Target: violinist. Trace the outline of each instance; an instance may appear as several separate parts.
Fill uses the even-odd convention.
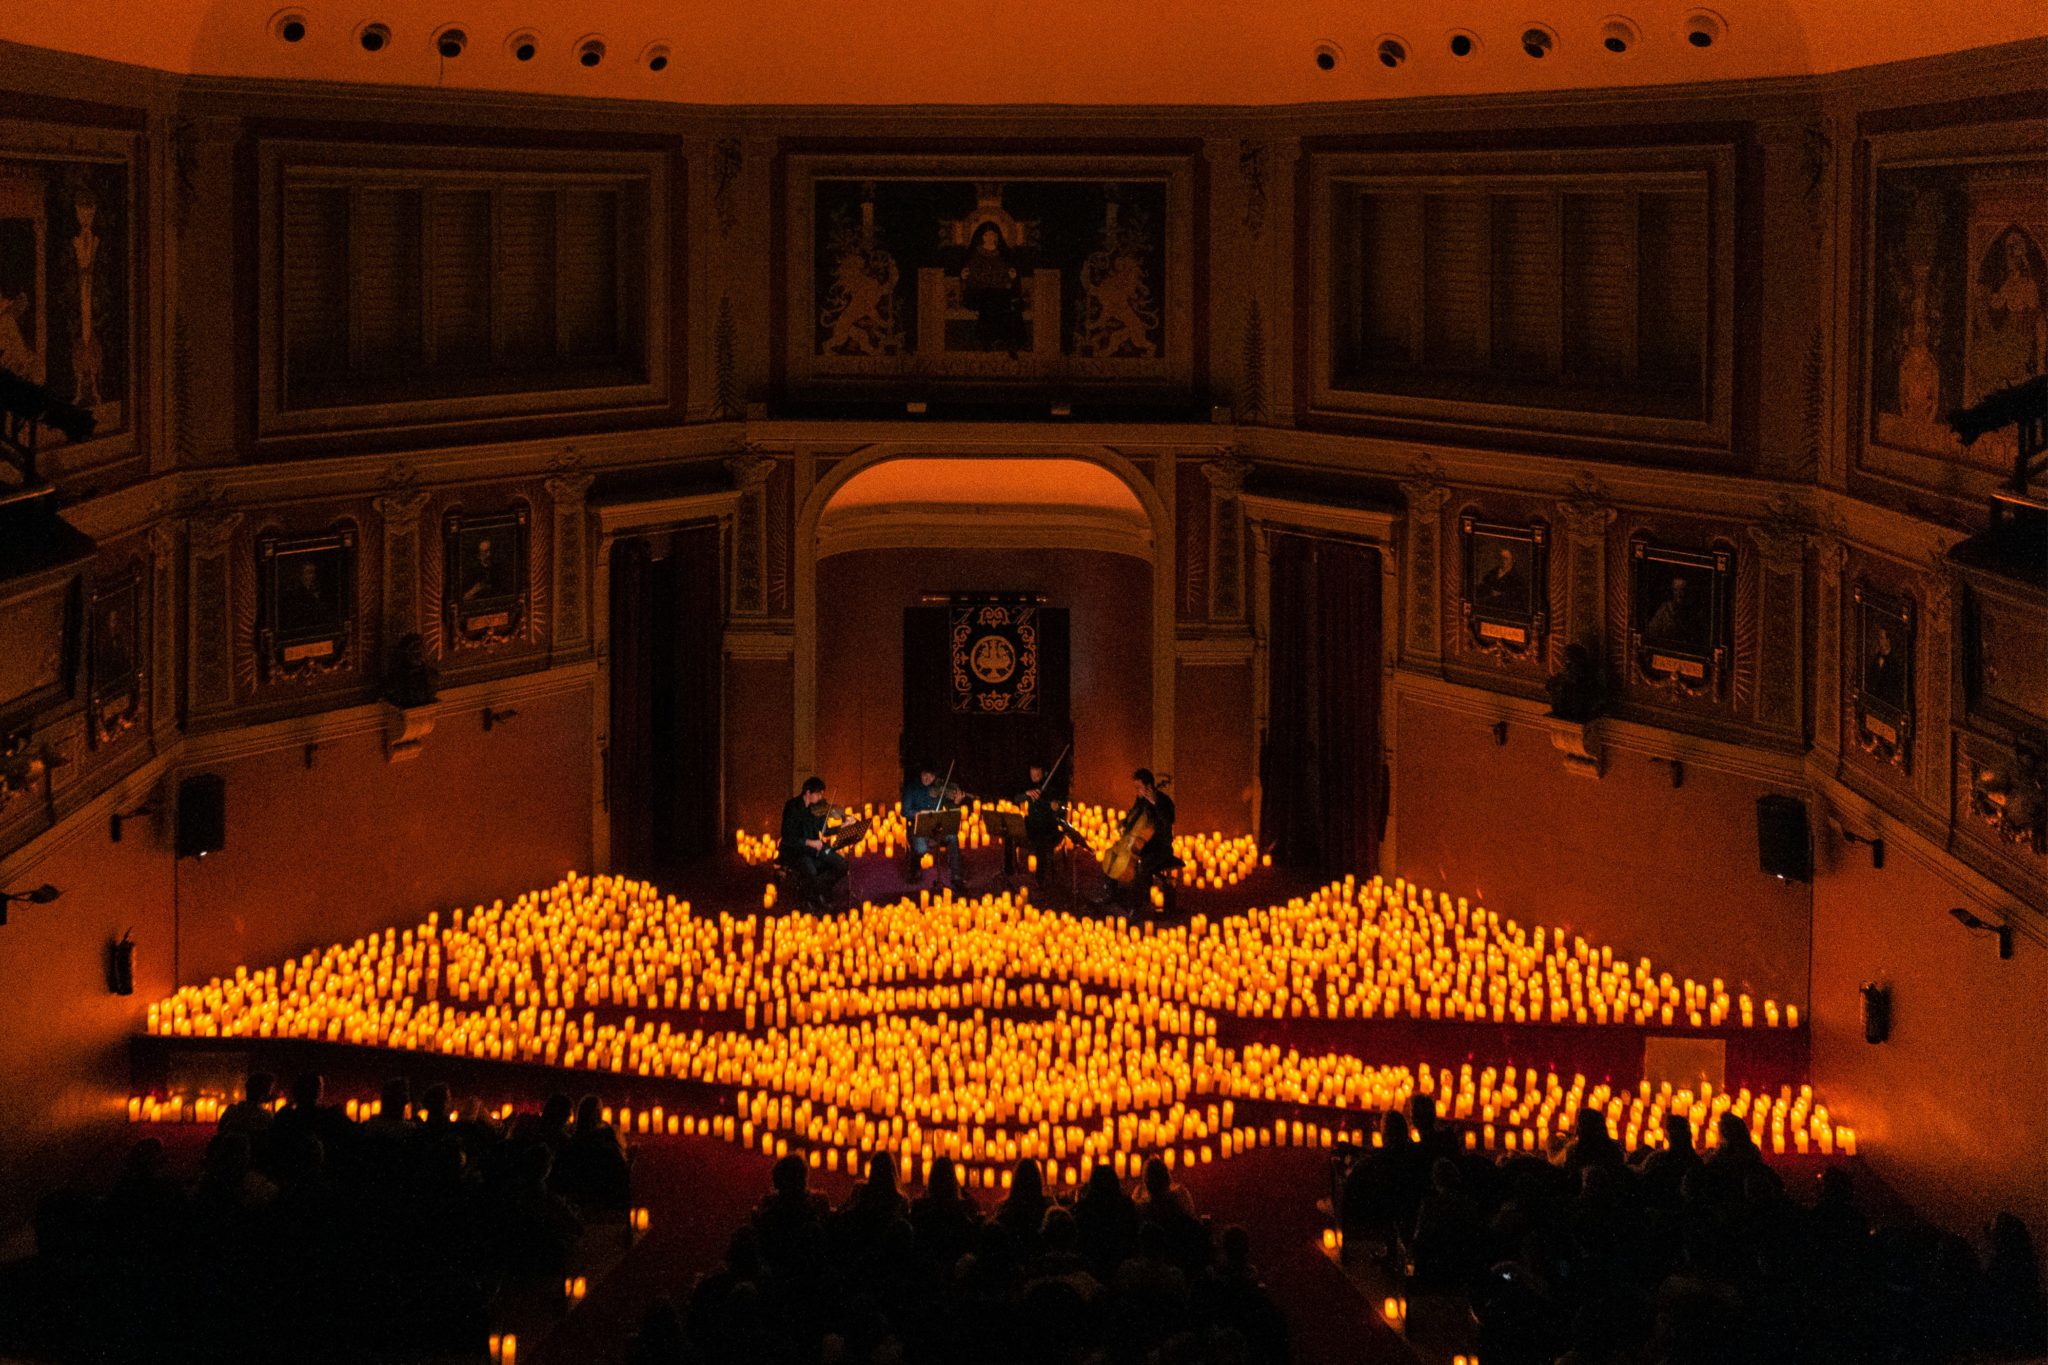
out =
[[[902,794],[902,810],[907,825],[913,825],[919,812],[943,810],[959,799],[959,789],[948,782],[942,783],[936,771],[928,764],[918,770],[917,780],[904,786]],[[962,854],[957,835],[942,839],[947,859],[948,885],[958,888],[962,882]],[[907,880],[917,880],[921,874],[922,860],[929,850],[931,840],[913,835],[910,841],[910,859],[905,871]]]
[[[1143,906],[1154,877],[1176,865],[1173,852],[1174,802],[1158,785],[1150,769],[1140,768],[1133,773],[1134,799],[1121,824],[1121,829],[1127,837],[1142,827],[1149,828],[1149,834],[1143,835],[1135,850],[1137,866],[1136,875],[1124,881],[1112,875],[1106,889],[1110,898],[1134,909]]]
[[[1022,801],[1025,811],[1025,830],[1029,852],[1036,860],[1038,881],[1041,886],[1045,884],[1062,836],[1063,795],[1055,790],[1044,764],[1032,763],[1028,770],[1028,778]]]
[[[814,775],[806,779],[799,794],[787,800],[783,808],[777,862],[795,873],[806,909],[823,912],[827,907],[832,892],[847,873],[847,859],[832,849],[825,836],[826,806],[826,785],[822,778]]]

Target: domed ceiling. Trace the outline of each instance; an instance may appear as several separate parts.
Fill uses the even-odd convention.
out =
[[[185,73],[212,76],[405,85],[722,105],[1204,105],[1265,105],[1688,83],[1824,72],[2032,37],[2048,32],[2048,5],[2035,0],[1929,5],[1906,0],[1717,0],[1711,7],[1667,0],[1390,0],[1386,3],[1241,0],[834,0],[746,0],[742,3],[518,0],[63,0],[6,5],[0,38]]]

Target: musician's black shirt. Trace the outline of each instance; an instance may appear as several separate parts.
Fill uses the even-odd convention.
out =
[[[823,828],[823,817],[804,803],[802,796],[798,795],[786,800],[782,813],[778,861],[787,866],[796,866],[804,854],[811,851],[805,847],[806,841],[818,838]]]
[[[1156,791],[1149,802],[1141,797],[1127,814],[1122,826],[1127,832],[1140,814],[1149,804],[1154,828],[1154,834],[1138,852],[1145,862],[1156,866],[1165,864],[1171,857],[1175,815],[1175,806],[1171,798],[1162,791]]]

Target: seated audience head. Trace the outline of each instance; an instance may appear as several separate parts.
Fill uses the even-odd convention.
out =
[[[1590,1107],[1581,1107],[1576,1117],[1576,1131],[1579,1141],[1597,1145],[1610,1141],[1605,1114],[1600,1110]]]
[[[566,1093],[556,1092],[549,1095],[543,1105],[540,1117],[544,1126],[552,1129],[567,1128],[573,1116],[574,1108],[572,1100]]]
[[[1382,1116],[1381,1127],[1385,1147],[1395,1147],[1406,1144],[1410,1139],[1410,1129],[1407,1119],[1397,1111],[1389,1110]]]
[[[294,1076],[290,1089],[290,1103],[294,1108],[311,1109],[319,1106],[324,1094],[324,1078],[319,1072],[307,1071]]]
[[[575,1116],[575,1127],[579,1132],[592,1131],[603,1125],[601,1102],[596,1095],[586,1094],[578,1103]]]
[[[1249,1268],[1250,1237],[1248,1232],[1242,1225],[1232,1224],[1224,1229],[1221,1239],[1221,1257],[1225,1267],[1234,1270],[1241,1270]]]
[[[876,1192],[895,1192],[897,1188],[897,1175],[895,1158],[890,1152],[877,1152],[870,1160],[865,1181],[868,1188]]]
[[[808,1181],[808,1168],[803,1158],[791,1153],[777,1160],[771,1170],[771,1182],[774,1190],[783,1196],[793,1198],[807,1193]]]
[[[1410,1127],[1418,1138],[1426,1137],[1433,1133],[1437,1118],[1437,1108],[1433,1095],[1418,1094],[1411,1097],[1411,1120]]]
[[[957,1170],[954,1162],[949,1158],[942,1157],[934,1161],[927,1184],[928,1194],[937,1200],[953,1200],[961,1194]]]
[[[1043,1181],[1042,1172],[1036,1160],[1031,1158],[1022,1158],[1017,1162],[1012,1175],[1012,1196],[1027,1199],[1043,1197]]]
[[[1717,1128],[1721,1149],[1725,1151],[1743,1151],[1754,1147],[1748,1127],[1744,1119],[1730,1111],[1724,1111],[1718,1119]]]
[[[268,1105],[274,1096],[276,1083],[274,1075],[265,1071],[253,1071],[248,1074],[245,1084],[245,1100],[250,1104],[259,1106]]]
[[[405,1077],[391,1077],[384,1082],[380,1090],[380,1116],[389,1119],[404,1119],[410,1102],[410,1086]]]
[[[1667,1113],[1664,1120],[1664,1132],[1671,1151],[1676,1154],[1691,1154],[1694,1149],[1693,1135],[1689,1118],[1685,1115],[1674,1113]]]
[[[1147,1160],[1143,1169],[1143,1183],[1148,1195],[1155,1199],[1165,1198],[1170,1194],[1173,1186],[1172,1173],[1160,1157],[1154,1156]]]
[[[1097,1162],[1091,1168],[1086,1189],[1087,1196],[1098,1199],[1115,1200],[1122,1196],[1122,1185],[1112,1165],[1107,1162]]]
[[[1041,1234],[1048,1252],[1071,1252],[1078,1243],[1078,1230],[1071,1211],[1057,1205],[1047,1207],[1041,1223]]]

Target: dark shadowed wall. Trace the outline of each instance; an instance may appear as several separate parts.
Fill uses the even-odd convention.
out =
[[[1600,781],[1570,775],[1546,734],[1528,725],[1510,725],[1506,746],[1496,746],[1489,720],[1406,696],[1397,710],[1395,801],[1397,873],[1434,888],[1484,901],[1489,908],[1527,924],[1557,925],[1632,958],[1647,955],[1662,969],[1701,980],[1724,977],[1730,989],[1802,1003],[1807,998],[1810,889],[1781,883],[1758,870],[1754,800],[1773,788],[1696,763],[1687,764],[1683,788],[1673,789],[1669,769],[1633,753],[1612,753]]]

